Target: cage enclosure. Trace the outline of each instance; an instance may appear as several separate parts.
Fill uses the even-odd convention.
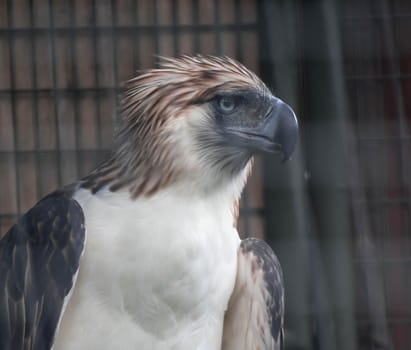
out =
[[[258,74],[277,96],[288,102],[297,112],[301,133],[297,152],[287,164],[280,164],[269,157],[258,157],[241,204],[239,230],[244,237],[255,236],[266,239],[277,253],[284,269],[286,296],[286,349],[386,349],[405,350],[411,348],[411,231],[410,227],[411,139],[411,2],[406,0],[346,1],[328,0],[292,1],[270,0],[104,0],[100,1],[5,0],[0,4],[0,236],[6,232],[19,216],[47,193],[86,174],[108,156],[111,146],[113,121],[117,114],[117,98],[123,83],[142,70],[157,66],[157,56],[175,56],[195,53],[232,56]]]

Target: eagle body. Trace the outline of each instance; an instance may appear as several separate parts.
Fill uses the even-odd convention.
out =
[[[249,239],[240,240],[236,227],[241,192],[251,171],[253,155],[257,152],[281,153],[287,160],[295,148],[298,126],[296,118],[291,108],[273,95],[256,75],[237,62],[227,57],[183,56],[179,58],[164,58],[159,67],[143,73],[127,82],[120,103],[120,111],[114,134],[113,151],[110,158],[85,177],[46,196],[25,213],[0,241],[0,350],[80,350],[84,349],[165,350],[283,350],[284,295],[281,267],[270,247],[261,240]]]
[[[85,251],[75,290],[65,312],[56,340],[56,349],[189,349],[220,350],[224,315],[234,284],[237,266],[237,250],[240,242],[236,230],[233,226],[232,197],[238,195],[234,188],[209,194],[198,194],[195,189],[182,191],[177,188],[159,193],[149,198],[131,201],[127,192],[114,193],[103,191],[97,195],[91,195],[88,190],[81,189],[75,193],[74,198],[82,207],[86,217],[87,238]]]

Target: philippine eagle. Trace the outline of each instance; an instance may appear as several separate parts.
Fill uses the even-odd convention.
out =
[[[280,349],[283,338],[283,289],[280,265],[268,245],[256,239],[240,240],[236,228],[239,198],[251,169],[253,154],[258,151],[281,152],[286,160],[295,148],[298,127],[295,115],[290,107],[272,94],[257,76],[235,60],[225,57],[183,56],[179,58],[163,58],[159,68],[147,71],[127,82],[121,100],[121,110],[114,134],[112,157],[83,179],[49,194],[22,216],[0,241],[0,350],[52,349],[63,350],[95,349],[200,350],[253,350]]]

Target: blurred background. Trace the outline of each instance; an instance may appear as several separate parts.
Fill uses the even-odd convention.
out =
[[[294,108],[300,121],[300,138],[296,154],[285,165],[270,157],[257,159],[253,175],[243,197],[239,230],[243,236],[263,237],[273,246],[283,266],[286,292],[286,349],[349,349],[411,349],[411,230],[410,226],[411,138],[411,1],[407,0],[149,0],[0,0],[0,235],[4,234],[17,218],[47,193],[86,174],[109,154],[113,121],[117,112],[116,103],[122,82],[134,76],[138,70],[154,67],[157,61],[156,54],[170,56],[193,53],[230,55],[256,71],[274,92]]]

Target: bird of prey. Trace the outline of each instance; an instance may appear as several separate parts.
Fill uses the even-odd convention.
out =
[[[273,95],[256,75],[232,58],[197,55],[162,59],[159,67],[142,73],[125,84],[114,136],[112,156],[89,175],[48,195],[22,216],[0,241],[0,350],[148,349],[153,350],[254,350],[281,349],[283,338],[283,290],[281,268],[273,252],[265,242],[254,239],[240,240],[236,227],[240,194],[251,171],[253,155],[257,152],[275,152],[289,158],[295,147],[298,130],[296,117],[291,108]]]

